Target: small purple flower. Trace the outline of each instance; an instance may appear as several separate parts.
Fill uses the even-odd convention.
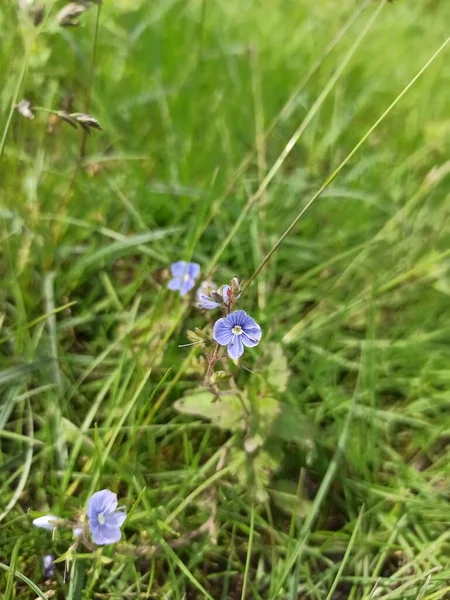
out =
[[[209,310],[215,309],[223,304],[228,305],[240,297],[233,298],[233,292],[231,286],[227,285],[222,285],[219,289],[214,291],[209,290],[205,291],[207,292],[199,290],[199,293],[197,295],[197,307]]]
[[[203,281],[199,287],[197,291],[196,297],[197,301],[196,306],[203,309],[210,310],[220,306],[220,303],[215,301],[211,298],[211,292],[215,290],[216,286],[214,282],[207,281]]]
[[[126,512],[116,511],[117,505],[117,495],[109,490],[105,489],[93,494],[88,503],[87,515],[89,519],[89,527],[93,540],[97,545],[112,544],[119,541],[121,537],[121,527],[126,518]]]
[[[197,307],[203,309],[207,310],[211,310],[216,308],[220,306],[220,303],[213,300],[207,295],[205,294],[199,294],[197,303]]]
[[[53,515],[45,515],[34,519],[32,523],[37,527],[49,530],[49,531],[53,531],[62,520],[58,517]]]
[[[43,565],[44,575],[46,579],[50,578],[54,576],[55,571],[53,563],[54,559],[54,556],[50,554],[46,554],[48,555],[44,555],[42,561]]]
[[[169,289],[175,291],[179,291],[181,296],[185,295],[195,286],[195,280],[200,273],[200,265],[196,263],[188,263],[184,261],[179,261],[172,264],[170,268],[173,278],[169,281],[168,286]]]
[[[213,336],[216,342],[224,346],[226,345],[229,356],[233,359],[237,359],[241,357],[244,351],[244,346],[253,347],[257,345],[261,338],[261,328],[244,310],[237,310],[223,318],[219,319],[214,325]]]

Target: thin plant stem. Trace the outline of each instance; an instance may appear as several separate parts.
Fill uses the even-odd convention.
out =
[[[87,96],[85,108],[85,112],[89,114],[92,98],[92,90],[96,63],[99,32],[100,16],[102,3],[100,1],[97,6],[96,20],[95,25],[93,44],[92,56],[88,82]],[[84,129],[82,137],[80,151],[80,164],[86,155],[86,147],[88,132]]]
[[[321,195],[326,188],[331,184],[341,171],[381,123],[426,70],[445,48],[450,41],[450,37],[448,37],[435,52],[425,64],[376,121],[367,131],[364,135],[334,171],[329,176],[318,190],[301,210],[289,226],[277,241],[249,279],[244,286],[244,290],[248,287],[261,271],[286,238],[295,227],[298,222],[311,206]]]
[[[236,221],[209,264],[207,269],[206,278],[210,277],[213,269],[225,249],[234,237],[252,208],[257,204],[281,168],[287,158],[307,128],[314,118],[342,75],[358,48],[378,17],[387,0],[382,0],[373,14],[339,65],[297,129],[295,131],[254,194],[251,195]]]
[[[23,59],[21,71],[18,78],[15,90],[13,96],[11,105],[5,126],[0,144],[0,160],[2,159],[4,154],[6,143],[12,120],[13,115],[18,99],[21,87],[27,70],[29,57],[29,49],[26,47],[25,52]]]

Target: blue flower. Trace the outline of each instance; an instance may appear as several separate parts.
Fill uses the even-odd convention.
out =
[[[44,573],[45,578],[47,579],[54,576],[55,569],[54,568],[53,562],[54,560],[54,556],[50,554],[46,554],[48,555],[44,555],[42,560]]]
[[[175,291],[180,291],[180,295],[183,296],[187,294],[195,285],[195,280],[200,273],[200,265],[196,263],[188,263],[184,261],[179,261],[172,264],[170,268],[173,278],[169,281],[168,286],[169,289]]]
[[[199,287],[197,291],[196,298],[197,301],[196,306],[203,309],[210,310],[220,306],[220,303],[216,301],[211,298],[211,293],[215,290],[216,286],[215,282],[209,281],[203,281]]]
[[[241,357],[244,351],[244,346],[253,347],[257,345],[261,338],[261,328],[244,310],[237,310],[223,318],[219,319],[214,325],[213,336],[216,342],[224,346],[226,345],[229,356],[233,359],[237,359]]]
[[[211,310],[216,308],[220,306],[222,304],[220,303],[215,301],[210,298],[207,294],[202,293],[198,295],[197,307],[200,308],[207,310]]]
[[[117,495],[109,490],[105,489],[93,494],[88,503],[87,515],[89,519],[89,528],[94,542],[99,545],[110,544],[120,541],[121,536],[121,526],[126,518],[126,512],[116,511],[117,505]]]
[[[219,289],[214,291],[208,290],[205,291],[200,288],[197,296],[197,307],[202,308],[207,310],[211,310],[220,306],[223,304],[229,306],[233,301],[238,299],[239,296],[233,298],[233,292],[231,286],[227,285],[222,285]]]

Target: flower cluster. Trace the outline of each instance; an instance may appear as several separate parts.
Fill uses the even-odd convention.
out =
[[[89,500],[86,515],[88,519],[88,526],[93,542],[98,545],[104,545],[116,543],[120,540],[122,535],[121,528],[126,518],[126,513],[117,509],[118,502],[116,494],[107,489],[105,489],[93,494]],[[38,527],[53,531],[56,527],[69,525],[72,530],[74,537],[82,539],[85,535],[85,524],[82,519],[78,519],[74,522],[70,522],[53,515],[44,515],[33,520],[33,524]]]
[[[217,289],[213,282],[205,281],[198,288],[196,300],[196,307],[205,310],[213,310],[221,307],[225,311],[225,316],[217,320],[213,329],[213,337],[219,346],[226,346],[228,355],[235,360],[239,359],[244,353],[244,347],[253,347],[259,344],[262,335],[260,326],[243,310],[232,310],[233,306],[240,297],[242,292],[239,280],[235,276],[229,284],[223,285]],[[179,291],[180,295],[184,296],[195,287],[195,281],[200,274],[200,265],[196,263],[190,263],[183,261],[179,261],[172,264],[170,268],[173,277],[167,285],[170,290]]]

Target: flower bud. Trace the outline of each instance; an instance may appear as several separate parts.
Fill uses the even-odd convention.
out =
[[[22,99],[16,106],[16,108],[21,115],[26,118],[32,120],[36,117],[35,116],[31,110],[30,107],[30,101],[26,100],[27,99]]]
[[[58,525],[61,520],[59,517],[51,515],[46,515],[37,518],[33,520],[33,525],[40,528],[46,529],[52,531]]]

